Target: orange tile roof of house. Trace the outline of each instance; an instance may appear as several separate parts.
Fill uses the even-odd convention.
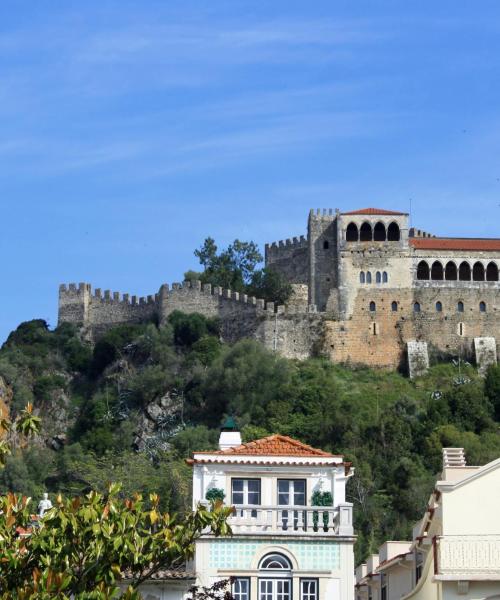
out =
[[[500,239],[461,238],[440,238],[433,237],[429,238],[409,238],[410,245],[416,249],[429,250],[447,250],[470,251],[500,251]]]
[[[408,213],[394,211],[382,209],[374,208],[363,208],[358,210],[341,213],[341,214],[346,215],[389,215],[398,216],[407,215]]]
[[[227,449],[209,452],[198,452],[194,454],[236,455],[241,455],[246,456],[250,455],[269,456],[288,456],[311,457],[337,457],[340,455],[335,455],[313,447],[284,435],[276,434],[270,436]]]

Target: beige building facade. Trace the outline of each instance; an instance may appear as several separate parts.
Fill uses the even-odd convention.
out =
[[[379,553],[356,569],[356,600],[476,600],[500,600],[500,458],[480,467],[466,465],[463,449],[443,448],[444,465],[441,479],[437,481],[424,517],[415,525],[412,542],[386,542],[380,549]]]

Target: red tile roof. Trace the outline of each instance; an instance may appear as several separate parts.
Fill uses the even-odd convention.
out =
[[[237,455],[282,456],[317,457],[334,457],[339,456],[312,447],[299,441],[283,435],[276,434],[270,436],[227,449],[210,452],[199,452],[195,454]]]
[[[500,251],[500,239],[458,238],[409,238],[410,245],[416,249],[429,250],[447,250],[470,251]]]
[[[375,208],[364,208],[358,210],[347,212],[341,213],[344,215],[389,215],[398,216],[407,215],[407,213]]]

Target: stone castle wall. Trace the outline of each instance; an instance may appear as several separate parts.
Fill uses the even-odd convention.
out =
[[[444,355],[459,355],[472,356],[474,338],[491,336],[500,341],[500,306],[498,302],[498,290],[483,286],[469,289],[435,289],[426,286],[416,290],[386,289],[379,288],[359,290],[352,315],[349,319],[339,321],[325,320],[325,331],[324,352],[335,362],[357,364],[394,369],[406,364],[406,344],[414,340],[427,342],[430,350],[434,349]],[[486,302],[486,312],[480,312],[479,302]],[[458,312],[458,302],[463,302],[464,312]],[[436,310],[436,302],[441,302],[442,312]],[[370,302],[375,302],[376,311],[370,310]],[[394,301],[397,305],[397,310],[392,310]],[[416,312],[415,302],[420,310]]]
[[[308,241],[304,236],[300,236],[265,245],[265,260],[266,266],[270,266],[277,270],[285,276],[290,283],[304,284],[308,284]]]

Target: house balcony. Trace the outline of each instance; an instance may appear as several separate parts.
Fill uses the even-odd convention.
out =
[[[435,579],[440,580],[500,580],[500,535],[456,535],[454,536],[440,536],[435,539],[434,545],[435,567]]]
[[[346,503],[336,507],[312,506],[270,506],[238,505],[234,506],[234,515],[227,520],[235,535],[303,536],[320,537],[353,536],[352,504]]]

